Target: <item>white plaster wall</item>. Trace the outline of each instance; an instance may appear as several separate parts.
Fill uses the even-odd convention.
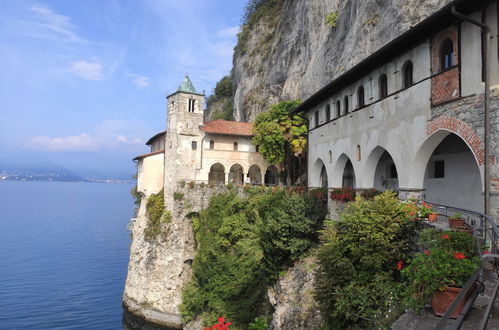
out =
[[[482,212],[484,211],[483,206],[482,188],[480,172],[475,159],[471,152],[465,152],[431,156],[429,164],[426,170],[424,183],[425,189],[425,196],[427,200],[439,203]],[[435,160],[444,160],[445,174],[445,178],[430,178],[431,167]]]
[[[137,190],[147,196],[151,194],[158,193],[163,187],[164,159],[164,154],[162,153],[140,159],[138,163]]]
[[[462,96],[466,96],[470,95],[483,93],[484,89],[482,82],[482,70],[481,47],[481,29],[478,27],[467,22],[462,22],[461,27],[461,76],[466,78],[461,80],[461,90]],[[479,21],[481,20],[481,13],[475,13],[469,16]]]
[[[204,145],[204,149],[209,149],[211,139],[215,142],[214,150],[222,150],[233,151],[234,142],[238,142],[238,151],[251,152],[257,151],[251,141],[251,137],[235,136],[221,135],[211,134],[207,133],[205,138]]]
[[[488,53],[489,69],[488,71],[490,75],[489,80],[491,86],[498,85],[499,83],[499,55],[497,50],[498,48],[498,30],[497,3],[495,2],[490,5],[486,12],[486,23],[491,29],[488,47]]]

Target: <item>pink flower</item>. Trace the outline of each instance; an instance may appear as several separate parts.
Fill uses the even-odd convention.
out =
[[[490,254],[490,251],[486,250],[482,252],[483,255],[488,254]]]

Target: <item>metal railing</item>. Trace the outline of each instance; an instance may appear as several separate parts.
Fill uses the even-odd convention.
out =
[[[483,285],[484,262],[488,259],[493,258],[494,271],[497,275],[498,269],[498,265],[496,261],[499,256],[499,248],[498,244],[499,232],[496,222],[491,216],[475,211],[455,207],[441,204],[429,201],[424,201],[432,205],[434,209],[437,208],[439,216],[447,218],[459,213],[464,217],[466,223],[471,229],[477,245],[477,252],[481,259],[481,264],[476,273],[472,275],[446,312],[442,317],[434,329],[439,330],[448,329],[446,327],[450,317],[458,305],[468,296],[468,292],[474,288],[474,284],[477,280]],[[479,290],[474,291],[450,329],[460,329],[461,325],[474,302],[483,287]],[[499,280],[496,284],[484,315],[479,329],[483,330],[486,328],[499,288]],[[482,255],[482,251],[486,247],[489,249],[490,253]]]

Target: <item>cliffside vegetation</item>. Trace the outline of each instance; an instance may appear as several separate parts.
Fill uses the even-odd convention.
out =
[[[172,218],[171,213],[165,209],[164,204],[164,191],[162,190],[156,194],[152,194],[148,197],[146,207],[146,214],[148,219],[147,226],[144,231],[144,235],[147,240],[152,240],[165,231],[165,226],[171,222]]]
[[[224,119],[225,120],[234,120],[233,113],[233,91],[232,80],[230,76],[224,76],[216,85],[214,92],[207,100],[207,106],[209,113],[210,120]]]
[[[257,317],[270,315],[271,311],[266,298],[267,288],[279,277],[279,273],[289,266],[309,249],[318,242],[318,232],[326,213],[326,208],[322,194],[315,193],[307,194],[273,188],[254,187],[248,189],[246,198],[240,198],[235,191],[219,195],[212,199],[207,209],[203,210],[193,221],[198,249],[193,264],[193,279],[183,292],[183,303],[180,308],[186,322],[201,314],[206,325],[214,324],[218,316],[223,315],[232,322],[237,329],[246,329]]]
[[[259,151],[267,161],[273,164],[279,164],[284,170],[288,185],[294,184],[300,177],[302,173],[306,170],[302,164],[306,154],[307,142],[307,129],[306,120],[299,114],[290,113],[302,102],[299,100],[292,101],[284,101],[271,105],[269,111],[259,114],[255,120],[253,132],[254,134],[253,143],[257,146]]]

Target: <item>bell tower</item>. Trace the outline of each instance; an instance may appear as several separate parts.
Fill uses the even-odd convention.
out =
[[[167,96],[167,117],[165,143],[165,180],[164,184],[165,200],[165,207],[169,208],[173,206],[173,193],[178,181],[194,181],[201,164],[201,156],[202,140],[200,127],[203,123],[204,107],[204,95],[197,92],[187,74],[175,93]]]

